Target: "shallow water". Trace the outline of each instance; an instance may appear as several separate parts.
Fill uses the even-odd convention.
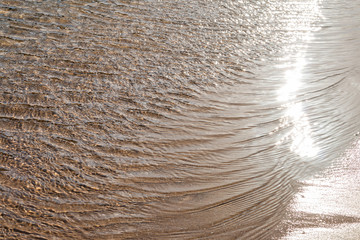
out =
[[[266,239],[274,235],[298,189],[297,182],[330,165],[354,139],[359,130],[360,98],[360,58],[359,1],[323,0],[289,1],[170,1],[19,1],[5,0],[0,3],[1,89],[0,112],[0,174],[1,200],[0,237],[6,239]]]
[[[359,209],[360,189],[359,183],[360,171],[359,165],[360,155],[360,140],[356,140],[346,151],[344,155],[328,168],[309,179],[304,180],[300,182],[299,192],[297,193],[289,207],[286,215],[279,226],[278,231],[284,236],[280,239],[287,240],[303,239],[326,240],[346,239],[348,240],[359,239],[360,235],[360,213]]]

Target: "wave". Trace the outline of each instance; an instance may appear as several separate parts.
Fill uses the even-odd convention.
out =
[[[320,1],[197,1],[97,1],[80,3],[75,1],[38,2],[10,0],[0,4],[1,32],[0,160],[1,202],[0,236],[9,239],[100,239],[267,239],[273,234],[297,188],[296,181],[330,164],[353,138],[358,129],[360,86],[358,82],[359,36],[356,2]]]

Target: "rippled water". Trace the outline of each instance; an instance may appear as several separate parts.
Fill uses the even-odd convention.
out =
[[[296,190],[296,181],[330,164],[354,138],[354,134],[359,131],[360,99],[360,34],[359,1],[316,0],[256,1],[248,0],[200,1],[132,1],[120,0],[72,1],[30,1],[3,0],[0,4],[0,74],[1,84],[0,117],[0,194],[1,198],[0,237],[6,239],[269,239],[280,221]]]

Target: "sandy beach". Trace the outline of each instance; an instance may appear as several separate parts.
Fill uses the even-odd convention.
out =
[[[84,0],[2,0],[0,7],[0,239],[123,240],[129,239],[164,240],[204,239],[211,240],[268,240],[359,239],[360,199],[360,157],[359,136],[355,136],[360,130],[360,0],[221,0],[172,1]]]
[[[347,150],[342,157],[335,161],[332,166],[312,177],[299,183],[299,191],[296,195],[292,203],[289,207],[286,216],[282,222],[278,234],[286,234],[279,238],[285,240],[302,240],[306,239],[319,240],[337,240],[342,239],[351,240],[360,239],[360,161],[360,140],[356,140]],[[279,239],[277,235],[274,239]]]

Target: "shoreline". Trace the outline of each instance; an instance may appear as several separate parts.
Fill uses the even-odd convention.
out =
[[[358,207],[360,203],[360,166],[360,138],[350,146],[343,156],[334,162],[330,167],[313,177],[304,181],[300,182],[299,190],[287,210],[287,213],[275,234],[273,235],[273,239],[290,240],[311,239],[315,240],[360,239],[360,210]]]

